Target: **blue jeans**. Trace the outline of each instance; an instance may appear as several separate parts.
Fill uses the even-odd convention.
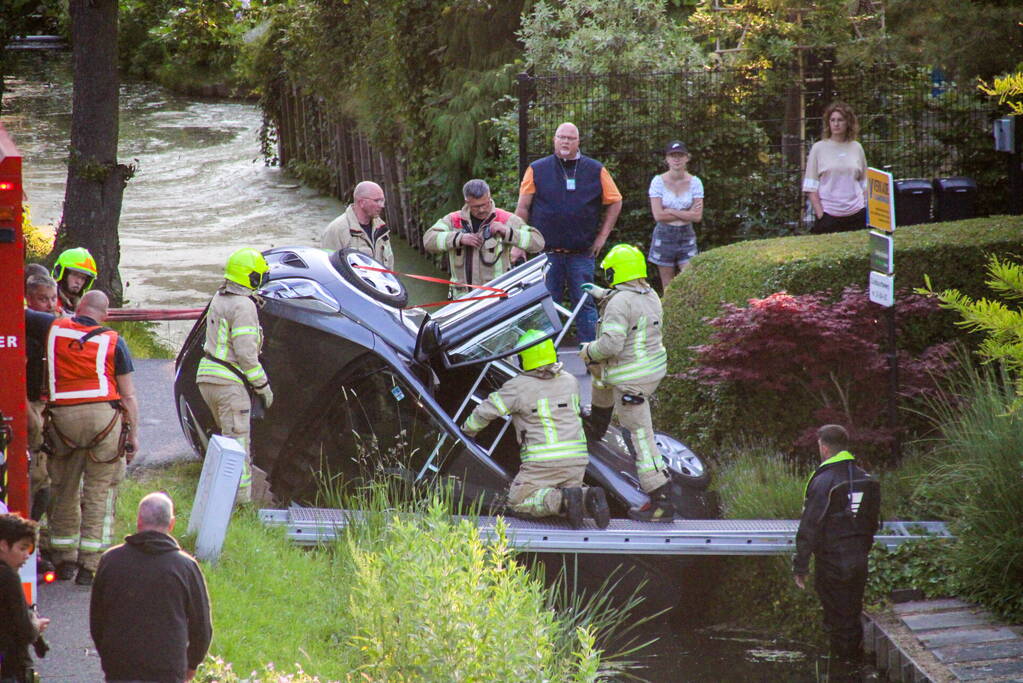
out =
[[[580,254],[564,254],[547,252],[549,266],[546,275],[546,285],[556,303],[564,302],[564,291],[567,284],[570,306],[573,310],[583,293],[581,285],[588,282],[593,282],[595,258]],[[594,341],[596,334],[597,310],[593,298],[589,296],[576,320],[576,335],[579,343]]]

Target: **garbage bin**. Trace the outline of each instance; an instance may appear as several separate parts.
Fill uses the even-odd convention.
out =
[[[976,217],[977,191],[977,184],[973,179],[966,177],[951,177],[949,178],[934,178],[933,185],[935,200],[934,214],[936,221],[953,221]]]
[[[932,183],[925,179],[902,179],[894,181],[895,191],[895,213],[897,226],[904,226],[925,223],[931,221],[931,207],[933,191]]]

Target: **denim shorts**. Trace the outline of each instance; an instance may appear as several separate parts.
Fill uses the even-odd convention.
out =
[[[659,266],[683,266],[698,253],[695,232],[692,223],[681,226],[671,225],[657,222],[654,230],[648,255],[649,261]]]

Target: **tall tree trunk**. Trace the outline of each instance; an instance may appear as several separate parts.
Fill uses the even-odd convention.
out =
[[[119,271],[119,249],[118,226],[124,188],[134,169],[129,166],[117,163],[119,78],[117,64],[118,0],[70,0],[73,77],[74,81],[67,181],[63,215],[58,229],[55,249],[51,259],[65,249],[79,246],[87,248],[96,259],[99,272],[96,287],[107,293],[114,305],[121,305],[123,291]]]

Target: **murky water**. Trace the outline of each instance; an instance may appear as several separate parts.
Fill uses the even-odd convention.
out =
[[[122,250],[121,271],[126,296],[133,305],[149,307],[191,307],[204,305],[221,278],[226,255],[241,246],[265,247],[292,244],[316,244],[324,227],[343,209],[343,203],[305,187],[278,169],[263,166],[256,137],[262,119],[257,108],[250,103],[183,98],[146,83],[123,85],[119,158],[122,163],[136,162],[139,170],[125,190],[120,229]],[[33,220],[38,224],[56,224],[60,217],[64,193],[71,97],[70,65],[67,53],[35,52],[19,53],[14,74],[9,76],[2,120],[24,156],[25,185]],[[653,681],[818,681],[816,654],[796,644],[777,642],[764,634],[728,628],[673,624],[663,621],[644,629],[643,639],[659,638],[642,659],[647,668],[636,673]],[[395,245],[400,270],[437,275],[431,263],[398,238]],[[442,300],[445,286],[405,280],[413,302]],[[181,341],[191,322],[161,323],[161,333],[172,343]]]

